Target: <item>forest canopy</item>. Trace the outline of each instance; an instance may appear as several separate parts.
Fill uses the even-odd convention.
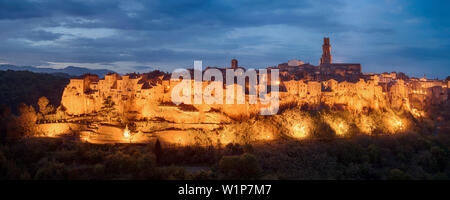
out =
[[[12,111],[12,112],[17,114],[20,103],[24,103],[28,105],[32,105],[36,110],[38,107],[37,102],[40,97],[44,96],[48,98],[50,104],[58,107],[61,101],[62,94],[65,86],[69,83],[69,78],[48,74],[28,72],[29,71],[16,71],[9,70],[5,71],[0,71],[0,105],[8,106]]]

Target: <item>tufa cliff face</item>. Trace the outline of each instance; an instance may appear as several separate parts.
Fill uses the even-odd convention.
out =
[[[180,82],[170,80],[165,77],[148,78],[145,74],[141,75],[129,75],[121,76],[117,74],[108,74],[103,80],[91,75],[87,75],[80,79],[72,79],[64,90],[61,104],[67,108],[68,115],[77,115],[98,113],[105,110],[105,106],[110,106],[112,110],[107,112],[115,112],[119,115],[132,113],[136,119],[148,119],[157,117],[176,121],[182,119],[183,114],[196,115],[192,118],[188,116],[186,121],[205,122],[227,121],[226,119],[218,118],[210,115],[211,111],[221,112],[230,117],[249,116],[258,113],[260,108],[266,106],[259,103],[255,104],[248,104],[248,95],[246,95],[246,104],[193,104],[190,109],[175,109],[171,99],[172,88]],[[369,110],[376,110],[384,108],[411,110],[423,110],[429,105],[448,104],[448,85],[443,81],[412,79],[405,80],[397,79],[392,79],[387,82],[379,82],[380,75],[375,74],[356,82],[338,81],[332,79],[324,81],[289,80],[280,82],[280,106],[292,104],[309,109],[318,109],[322,106],[347,110],[355,112],[363,112]],[[203,82],[203,89],[211,83]],[[193,99],[196,94],[192,91],[191,98]],[[222,96],[226,98],[225,88]]]

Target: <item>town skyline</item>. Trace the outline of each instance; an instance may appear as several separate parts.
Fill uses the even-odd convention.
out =
[[[50,1],[1,1],[0,27],[3,31],[0,35],[0,63],[13,65],[61,68],[68,66],[75,66],[96,69],[104,68],[122,73],[131,72],[144,72],[156,69],[167,71],[182,67],[191,67],[193,60],[203,60],[205,66],[228,66],[231,59],[236,58],[247,68],[263,68],[276,65],[292,59],[297,59],[316,65],[320,57],[321,37],[330,37],[335,62],[361,63],[364,73],[403,72],[410,76],[445,79],[450,73],[450,59],[446,54],[450,49],[449,29],[450,17],[445,10],[447,2],[394,1],[373,1],[357,2],[342,0],[331,4],[320,1],[302,1],[264,2],[174,2],[110,1],[106,2],[72,1],[68,4]]]

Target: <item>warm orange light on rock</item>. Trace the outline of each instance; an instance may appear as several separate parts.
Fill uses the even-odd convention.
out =
[[[325,114],[324,117],[325,121],[334,131],[338,136],[343,136],[347,134],[349,130],[349,126],[343,118],[333,116],[330,114]]]
[[[343,121],[339,122],[338,121],[337,125],[334,126],[334,128],[336,132],[336,134],[341,135],[345,135],[347,133],[348,129],[348,125]]]
[[[298,123],[293,126],[293,136],[296,138],[303,138],[307,137],[309,133],[309,129],[307,125],[308,124],[302,123]]]
[[[411,110],[411,114],[412,114],[416,117],[424,117],[425,115],[425,113],[424,112],[414,108],[412,109]]]
[[[125,129],[124,128],[123,137],[126,139],[130,139],[130,135],[131,137],[130,132],[127,125]]]
[[[81,126],[77,124],[61,123],[51,123],[47,124],[42,124],[36,125],[36,129],[40,134],[36,136],[45,137],[60,137],[60,136],[65,134],[69,134],[74,130],[80,129]]]
[[[387,127],[387,132],[393,134],[405,131],[407,130],[407,121],[401,117],[393,113],[392,113],[386,117],[384,122],[386,127]]]
[[[393,118],[391,122],[391,124],[393,127],[394,128],[398,130],[402,130],[403,126],[403,124],[401,120],[402,119]]]
[[[356,126],[358,127],[361,132],[365,134],[369,134],[370,135],[376,128],[376,126],[374,120],[370,117],[365,115],[361,115],[357,120]]]

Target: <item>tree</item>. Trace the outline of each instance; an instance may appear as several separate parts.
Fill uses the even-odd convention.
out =
[[[388,175],[388,179],[391,180],[407,180],[411,179],[410,175],[406,173],[399,169],[394,169],[390,170],[390,171]]]
[[[160,164],[161,159],[162,149],[159,139],[157,139],[155,143],[154,150],[154,151],[156,158],[158,164]]]
[[[66,108],[62,105],[61,105],[57,108],[56,112],[56,116],[58,120],[64,119],[66,116],[66,112],[65,114]]]
[[[47,97],[43,96],[41,97],[40,97],[38,101],[39,111],[41,113],[45,116],[46,115],[53,112],[54,111],[54,107],[51,105],[49,105],[49,99],[48,101]]]
[[[260,172],[260,168],[257,161],[256,157],[252,154],[248,153],[245,153],[240,156],[240,162],[242,166],[240,168],[241,176],[245,179],[250,179],[257,178]]]
[[[108,96],[105,100],[104,98],[103,106],[102,106],[100,111],[100,115],[105,118],[109,121],[112,121],[113,118],[117,117],[118,113],[116,111],[115,106],[115,102],[113,101],[111,96]]]
[[[32,106],[27,106],[26,104],[22,103],[19,107],[20,116],[18,118],[18,125],[24,135],[31,135],[36,133],[36,124],[37,116],[35,110]]]
[[[260,168],[257,161],[255,156],[249,153],[245,153],[239,156],[223,156],[221,160],[219,161],[218,166],[219,171],[224,175],[226,179],[253,179],[258,178],[260,172]]]
[[[0,108],[0,142],[3,142],[7,136],[11,128],[10,128],[13,123],[14,125],[14,121],[13,116],[9,107],[5,105],[1,105]]]
[[[224,174],[227,178],[236,178],[238,177],[240,161],[239,158],[239,156],[223,156],[219,162],[218,164],[218,168],[220,172]]]

